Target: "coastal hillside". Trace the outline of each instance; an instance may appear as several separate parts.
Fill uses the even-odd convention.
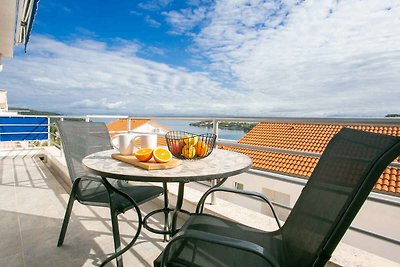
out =
[[[21,115],[30,115],[47,116],[59,116],[63,114],[55,113],[56,112],[41,111],[32,109],[13,107],[9,107],[9,111],[16,111]]]
[[[231,130],[237,130],[242,131],[247,133],[248,132],[254,127],[258,124],[257,123],[247,122],[246,122],[226,121],[225,122],[221,122],[218,124],[220,129]],[[206,120],[206,121],[195,122],[188,124],[191,126],[199,127],[212,128],[213,126],[213,122],[211,121]]]

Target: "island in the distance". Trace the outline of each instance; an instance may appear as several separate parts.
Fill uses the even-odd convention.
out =
[[[247,122],[246,122],[226,121],[228,122],[221,122],[218,124],[220,129],[231,130],[236,130],[246,132],[246,133],[250,131],[253,127],[257,125],[257,123]],[[213,126],[213,122],[211,121],[205,120],[207,121],[193,122],[188,125],[198,127],[212,128]]]

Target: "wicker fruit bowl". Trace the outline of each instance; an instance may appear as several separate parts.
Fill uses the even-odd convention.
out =
[[[184,159],[199,159],[204,158],[210,155],[215,145],[216,135],[209,133],[196,135],[188,132],[180,131],[169,131],[165,136],[169,151],[177,158]]]

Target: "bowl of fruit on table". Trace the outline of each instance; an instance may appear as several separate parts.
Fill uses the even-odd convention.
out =
[[[201,134],[194,134],[182,131],[169,131],[165,136],[169,151],[177,158],[184,159],[199,159],[204,158],[211,154],[212,151],[215,146],[216,139],[216,135],[211,133]]]

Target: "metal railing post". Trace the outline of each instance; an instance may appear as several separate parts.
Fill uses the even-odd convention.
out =
[[[219,120],[215,120],[214,118],[213,123],[213,133],[218,137],[216,138],[218,141],[219,137],[219,130],[218,126],[219,124]]]
[[[64,156],[63,147],[61,140],[61,138],[58,128],[57,131],[60,141],[60,155],[61,157]],[[64,121],[64,117],[61,117],[60,120],[63,121]]]
[[[218,138],[219,128],[218,130],[219,121],[214,119],[213,122],[213,132],[216,136],[216,141],[217,141],[219,137]],[[215,205],[216,203],[216,193],[211,193],[211,205]],[[211,180],[211,187],[215,186],[216,184],[216,179],[212,179],[214,180]]]
[[[48,147],[51,146],[51,121],[49,115],[47,118],[48,136],[48,140],[47,145]]]
[[[212,193],[211,194],[211,205],[215,205],[216,203],[216,195],[215,195],[216,193],[214,192]],[[211,187],[214,187],[216,184],[216,179],[212,179],[214,180],[211,180]]]

